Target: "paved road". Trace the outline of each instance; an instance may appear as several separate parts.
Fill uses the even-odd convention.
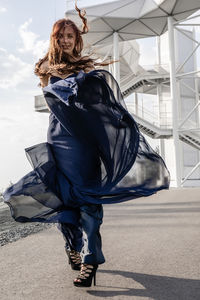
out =
[[[149,299],[160,300],[200,300],[200,188],[189,189],[162,191],[148,198],[143,198],[116,205],[110,205],[105,207],[104,223],[102,227],[102,233],[106,263],[99,268],[97,275],[97,287],[83,289],[73,287],[72,280],[77,273],[69,268],[64,251],[62,237],[55,227],[40,232],[1,247],[0,254],[0,285],[1,291],[0,300],[58,300],[75,299],[75,300],[98,299],[118,299],[145,300]]]

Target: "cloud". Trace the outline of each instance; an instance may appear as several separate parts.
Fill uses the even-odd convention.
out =
[[[3,13],[7,11],[8,10],[4,7],[0,7],[0,13]]]
[[[4,49],[0,48],[0,66],[1,64],[0,73],[0,88],[5,89],[15,87],[19,84],[27,80],[33,73],[33,68],[32,64],[29,64],[24,62],[19,58],[14,55],[9,53]]]
[[[46,54],[47,50],[48,50],[49,42],[48,40],[44,41],[40,40],[42,41],[37,41],[34,46],[33,50],[33,54],[36,59],[38,59],[42,57]]]
[[[32,23],[32,19],[31,18],[19,27],[19,34],[22,40],[23,46],[17,50],[21,53],[32,53],[35,59],[39,59],[41,57],[46,53],[48,48],[49,42],[48,40],[44,41],[45,40],[36,40],[40,37],[38,35],[28,29],[29,25]]]
[[[41,114],[34,112],[31,102],[24,101],[23,103],[19,103],[16,105],[12,105],[8,103],[4,103],[3,108],[0,112],[0,132],[1,148],[0,163],[1,167],[0,182],[0,189],[8,187],[10,181],[15,182],[24,175],[32,169],[26,157],[24,152],[24,148],[46,141],[46,133],[48,125],[49,114]]]
[[[35,43],[35,41],[38,37],[38,35],[30,31],[28,31],[28,26],[32,23],[32,19],[31,18],[19,27],[19,34],[22,40],[23,44],[23,48],[19,48],[18,50],[23,53],[27,51],[32,51],[33,47]]]
[[[2,52],[6,53],[7,52],[6,49],[2,48],[0,48],[0,52]]]
[[[20,84],[26,82],[26,85],[24,85],[23,90],[27,90],[28,86],[33,79],[34,63],[32,63],[36,61],[43,56],[46,52],[48,47],[49,41],[39,40],[39,36],[35,33],[29,30],[29,27],[32,22],[31,18],[19,27],[19,35],[21,39],[23,45],[18,50],[20,53],[19,57],[13,53],[9,53],[6,49],[0,47],[0,66],[1,64],[0,73],[0,88],[4,89],[4,90],[17,87]],[[28,63],[24,61],[25,57],[24,53],[27,54],[26,59],[30,54],[30,58]]]

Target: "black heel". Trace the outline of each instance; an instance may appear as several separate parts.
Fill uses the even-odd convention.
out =
[[[94,280],[93,283],[95,287],[96,285],[96,271],[94,274]]]
[[[81,264],[81,268],[80,273],[77,278],[73,281],[73,284],[77,287],[90,287],[92,284],[92,279],[95,287],[96,285],[96,273],[98,266],[99,265],[95,265]]]
[[[66,254],[67,252],[68,260],[69,264],[70,264],[72,269],[75,270],[80,270],[81,268],[81,260],[80,253],[74,250],[69,250],[65,248]]]

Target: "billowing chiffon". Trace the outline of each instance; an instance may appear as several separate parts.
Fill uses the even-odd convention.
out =
[[[29,173],[18,182],[7,189],[4,194],[4,200],[10,206],[12,215],[16,221],[25,222],[30,221],[53,222],[60,222],[64,219],[76,224],[74,209],[85,204],[110,204],[150,195],[161,189],[167,189],[169,185],[169,173],[163,160],[158,154],[154,152],[138,129],[137,124],[127,110],[124,101],[117,83],[109,72],[102,70],[96,70],[88,73],[80,72],[64,79],[52,77],[49,85],[43,89],[44,95],[51,112],[47,142],[35,145],[26,149],[26,154],[34,170]]]

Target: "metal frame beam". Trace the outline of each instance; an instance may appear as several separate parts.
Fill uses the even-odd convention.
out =
[[[175,59],[175,53],[174,32],[174,28],[173,24],[174,20],[170,15],[168,18],[168,25],[169,45],[170,69],[170,87],[171,93],[172,107],[172,111],[173,135],[175,151],[175,155],[176,175],[176,179],[177,187],[181,187],[181,171],[180,152],[180,143],[178,131],[178,114],[177,93],[178,95],[177,88],[176,80]]]
[[[197,87],[198,83],[197,80],[200,79],[198,75],[200,72],[200,70],[195,69],[194,71],[190,72],[183,72],[182,70],[191,57],[195,56],[195,54],[200,45],[200,42],[196,40],[193,29],[193,36],[190,36],[182,30],[180,28],[181,26],[184,27],[186,26],[195,28],[196,26],[200,26],[200,24],[194,23],[190,23],[192,24],[184,23],[189,20],[194,19],[200,16],[200,14],[189,18],[184,21],[174,22],[172,26],[179,32],[185,36],[189,39],[194,43],[194,47],[190,54],[188,55],[182,64],[177,67],[175,78],[179,80],[179,85],[181,84],[186,88],[192,92],[193,92],[196,100],[196,104],[194,106],[186,116],[178,125],[177,130],[178,136],[180,133],[180,135],[184,134],[183,138],[186,139],[188,138],[185,135],[189,135],[193,132],[196,133],[200,133],[200,130],[199,125],[195,129],[194,126],[197,123],[189,122],[194,125],[190,128],[183,128],[183,126],[189,119],[193,113],[199,109],[200,103],[200,99],[199,101],[200,94]],[[187,174],[183,180],[181,180],[181,184],[183,187],[183,185],[200,165],[200,160],[191,171]],[[195,87],[194,89],[188,85],[184,82],[183,83],[183,79],[194,79]],[[195,142],[191,140],[190,139],[190,143],[196,146]],[[199,112],[198,111],[197,118],[199,118]],[[197,68],[196,63],[194,67],[195,68]],[[199,120],[197,120],[198,125],[199,123]]]

